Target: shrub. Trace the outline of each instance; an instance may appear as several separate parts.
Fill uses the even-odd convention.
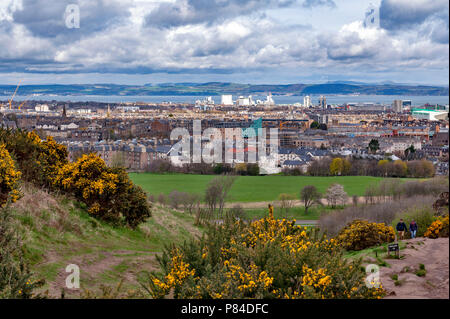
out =
[[[414,220],[418,227],[416,237],[423,237],[428,227],[434,222],[436,218],[432,209],[428,207],[416,208],[412,207],[412,208],[408,210],[402,214],[397,214],[400,216],[392,222],[392,226],[395,228],[395,224],[396,226],[399,221],[401,217],[409,229],[406,234],[407,238],[410,238],[409,226],[412,220]]]
[[[321,214],[319,222],[320,229],[325,232],[330,236],[336,236],[342,228],[355,219],[363,219],[371,222],[382,223],[389,225],[398,217],[409,214],[414,215],[414,211],[428,211],[435,199],[433,196],[417,196],[409,198],[405,198],[401,200],[383,203],[367,205],[353,206],[346,207],[342,210],[336,210],[329,212],[326,211]]]
[[[395,238],[395,233],[393,227],[387,226],[383,223],[373,223],[363,220],[355,220],[341,230],[336,238],[337,242],[344,248],[347,250],[360,250],[385,243],[392,242]]]
[[[16,233],[14,230],[10,209],[6,207],[0,208],[0,299],[14,298],[15,299],[26,299],[39,296],[34,295],[33,292],[36,288],[43,286],[44,282],[43,280],[33,280],[32,275],[33,275],[29,270],[28,266],[24,261],[24,257],[21,248],[22,246]]]
[[[318,233],[295,225],[295,221],[267,218],[248,223],[227,218],[222,225],[210,225],[202,238],[196,239],[179,246],[167,246],[162,255],[157,257],[163,274],[153,273],[141,283],[152,297],[161,298],[169,295],[175,298],[380,298],[384,293],[383,288],[367,288],[364,281],[366,274],[361,268],[361,261],[345,259],[341,248],[334,242],[318,235]]]
[[[15,164],[4,144],[0,144],[0,207],[6,204],[8,200],[15,202],[20,196],[18,181],[19,181],[22,172],[16,171]]]
[[[151,216],[150,210],[145,193],[140,187],[133,185],[125,171],[120,168],[109,168],[101,158],[94,154],[82,155],[76,162],[66,164],[59,170],[57,175],[54,180],[54,185],[67,192],[74,195],[77,199],[88,205],[88,212],[94,217],[117,224],[126,224],[131,227],[135,227],[146,218]]]
[[[52,137],[48,137],[46,141],[42,141],[38,135],[34,131],[30,132],[19,130],[8,130],[0,129],[0,143],[4,143],[6,147],[15,160],[24,180],[38,186],[52,187],[53,179],[61,167],[68,162],[68,155],[66,147],[60,144],[56,143]]]
[[[183,200],[183,193],[175,190],[168,195],[170,206],[175,209],[179,209],[178,208],[181,204]]]
[[[168,200],[166,195],[164,193],[160,193],[158,196],[158,202],[162,205],[166,205]]]
[[[436,221],[433,222],[427,230],[424,235],[425,237],[432,238],[445,237],[449,237],[449,215],[445,215],[447,216],[439,216]]]

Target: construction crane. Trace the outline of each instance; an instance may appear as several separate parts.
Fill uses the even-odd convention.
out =
[[[23,105],[27,102],[28,102],[28,98],[30,97],[28,97],[18,106],[18,110],[20,110]]]
[[[11,111],[12,107],[12,102],[17,92],[21,82],[21,80],[20,80],[14,92],[14,93],[9,101],[9,108]]]

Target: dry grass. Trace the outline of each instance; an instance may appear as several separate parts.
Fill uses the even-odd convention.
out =
[[[82,234],[81,226],[77,223],[69,216],[68,209],[73,208],[73,203],[70,201],[66,202],[69,207],[63,207],[61,204],[61,198],[55,194],[51,194],[47,191],[39,188],[37,188],[30,184],[25,184],[21,186],[22,198],[11,206],[17,217],[37,230],[42,232],[47,227],[54,229],[61,233],[68,231],[78,234]]]
[[[389,226],[397,216],[413,211],[417,211],[424,210],[428,211],[431,207],[435,200],[435,196],[429,195],[427,196],[419,196],[407,198],[403,198],[400,200],[383,203],[369,205],[355,206],[349,206],[342,210],[334,211],[327,214],[322,214],[319,221],[319,226],[322,231],[326,231],[329,236],[335,236],[342,228],[355,219],[363,219],[371,222],[384,223]]]

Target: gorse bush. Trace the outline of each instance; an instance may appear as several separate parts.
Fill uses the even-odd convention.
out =
[[[139,223],[143,222],[146,218],[151,216],[150,208],[147,202],[146,195],[140,187],[133,185],[125,171],[120,168],[109,168],[101,158],[94,154],[82,155],[76,162],[67,164],[60,168],[53,182],[59,188],[73,195],[79,200],[87,204],[89,213],[97,218],[117,224],[126,224],[132,227],[136,227]]]
[[[342,250],[333,239],[329,240],[315,232],[295,225],[295,221],[274,219],[269,217],[248,224],[228,217],[222,225],[210,225],[202,238],[185,243],[179,246],[168,246],[158,259],[162,269],[162,274],[151,273],[141,284],[153,298],[162,298],[169,295],[175,298],[380,298],[385,293],[382,288],[367,288],[364,282],[365,272],[361,270],[360,260],[348,260],[343,258]]]
[[[15,169],[15,164],[4,144],[0,144],[0,207],[6,204],[9,199],[12,202],[14,202],[18,199],[20,195],[18,182],[22,173]]]
[[[18,196],[16,183],[21,175],[24,181],[39,187],[54,191],[58,190],[74,196],[88,206],[88,212],[97,218],[117,224],[125,224],[133,228],[151,216],[150,207],[145,193],[142,189],[131,182],[125,170],[121,168],[109,168],[101,158],[94,154],[84,155],[78,158],[76,162],[69,164],[67,148],[50,137],[43,141],[35,132],[28,132],[20,130],[8,130],[0,129],[0,142],[2,159],[0,169],[0,206],[6,199],[9,193],[13,202]],[[16,162],[19,172],[14,169],[13,158]]]
[[[449,237],[449,215],[445,215],[447,216],[440,216],[429,226],[424,235],[425,237],[432,238],[445,237]]]
[[[28,132],[20,130],[8,130],[0,129],[0,143],[4,143],[6,148],[15,160],[19,169],[22,173],[22,179],[37,186],[44,186],[48,188],[52,187],[52,180],[59,169],[68,162],[68,155],[66,147],[60,144],[56,143],[52,137],[48,137],[44,142],[40,138],[35,132]]]
[[[373,223],[363,220],[354,220],[340,231],[336,239],[339,245],[340,245],[347,250],[360,250],[385,243],[393,242],[395,238],[395,233],[393,227],[387,226],[383,223]]]

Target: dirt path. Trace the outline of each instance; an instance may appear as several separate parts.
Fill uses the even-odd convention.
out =
[[[57,268],[57,277],[52,281],[48,281],[48,292],[50,297],[56,298],[60,298],[63,287],[66,298],[79,298],[83,287],[90,287],[95,283],[97,288],[104,283],[115,288],[122,278],[124,286],[137,285],[136,277],[137,273],[143,270],[150,271],[157,270],[157,264],[154,252],[145,252],[122,250],[115,251],[98,251],[94,253],[78,255],[67,259],[62,257],[55,251],[50,251],[46,253],[46,260],[43,264],[51,265],[57,263],[62,263],[65,265]],[[71,273],[66,273],[65,269],[68,264],[74,264],[80,267],[80,281],[81,289],[66,289],[66,278]],[[108,273],[113,272],[114,276],[119,278],[113,282],[108,282]],[[126,263],[127,269],[118,275],[119,270],[117,269],[122,263]]]
[[[380,279],[384,287],[389,292],[386,298],[393,299],[417,299],[421,298],[440,299],[449,299],[449,238],[427,239],[429,238],[418,238],[406,241],[407,246],[399,253],[406,257],[402,259],[385,259],[390,264],[391,268],[382,267],[380,270]],[[426,273],[425,277],[420,277],[415,274],[421,264],[425,265]],[[401,284],[396,286],[391,276],[398,275],[398,280]]]
[[[276,207],[280,207],[280,201],[276,200],[275,201],[271,201],[249,202],[229,202],[225,203],[225,208],[231,208],[238,205],[245,209],[267,209],[269,203]],[[300,200],[293,200],[293,206],[296,207],[304,206],[304,202]],[[366,199],[363,195],[358,198],[358,203],[362,204],[366,202]],[[346,204],[348,205],[353,204],[353,198],[348,196]],[[382,198],[374,198],[374,202],[378,203],[379,202],[384,202],[389,200],[385,200]],[[327,199],[321,199],[321,201],[324,205],[328,205]],[[206,207],[206,205],[202,205],[202,207]]]

